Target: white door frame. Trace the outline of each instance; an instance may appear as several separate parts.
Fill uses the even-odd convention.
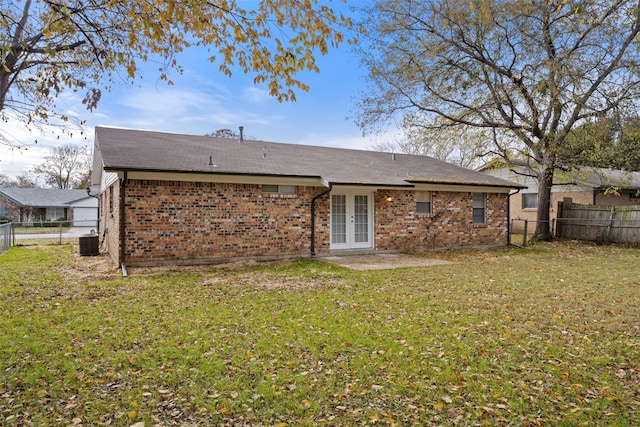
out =
[[[374,191],[354,189],[338,189],[331,192],[330,215],[330,250],[337,250],[360,249],[369,249],[373,248],[374,236],[373,237],[374,211]],[[338,201],[334,196],[343,196],[339,201],[344,202],[344,206],[335,212],[334,202]],[[356,200],[362,203],[362,198],[357,196],[366,196],[366,204],[357,205]],[[366,223],[361,222],[364,219]],[[343,234],[338,237],[337,234]]]

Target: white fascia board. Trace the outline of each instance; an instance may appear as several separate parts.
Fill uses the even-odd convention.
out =
[[[218,174],[186,173],[160,172],[128,171],[127,174],[127,179],[136,179],[166,181],[193,182],[214,182],[225,183],[248,184],[285,185],[312,186],[321,187],[325,186],[320,178],[304,177],[270,176],[248,175]],[[124,177],[124,172],[117,172],[118,177]]]
[[[506,194],[510,193],[512,189],[507,187],[500,187],[477,185],[457,185],[445,184],[423,183],[415,183],[415,191],[431,191],[454,192],[472,192],[479,193],[477,192],[492,193],[502,193]]]

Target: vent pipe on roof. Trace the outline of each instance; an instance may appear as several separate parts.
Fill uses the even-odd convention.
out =
[[[244,127],[243,126],[239,126],[239,133],[240,139],[239,137],[240,142],[243,142],[244,140],[243,135],[243,131]]]
[[[392,160],[395,161],[396,159],[396,153],[392,153]]]
[[[209,161],[208,166],[212,167],[216,167],[217,165],[213,162],[212,157],[213,156],[209,156]]]

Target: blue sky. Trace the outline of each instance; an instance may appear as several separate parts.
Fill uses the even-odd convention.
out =
[[[169,86],[158,78],[157,64],[147,63],[142,68],[142,78],[136,86],[123,84],[104,94],[96,111],[89,112],[80,104],[81,94],[66,93],[56,101],[60,110],[85,121],[91,139],[62,137],[59,141],[54,135],[30,134],[19,128],[10,131],[20,141],[28,145],[36,138],[39,143],[26,150],[10,150],[0,144],[0,174],[14,177],[41,162],[51,146],[65,143],[86,144],[92,143],[93,128],[99,125],[201,135],[225,128],[237,131],[239,126],[244,126],[245,135],[266,141],[363,149],[373,149],[374,144],[384,141],[385,136],[363,137],[353,120],[354,99],[365,87],[364,72],[349,45],[345,43],[337,49],[330,50],[328,54],[317,58],[320,73],[303,73],[300,78],[311,87],[309,92],[297,91],[297,102],[280,103],[268,95],[267,87],[253,85],[253,75],[235,73],[229,78],[218,71],[218,64],[209,63],[206,49],[191,49],[179,54],[178,61],[185,70],[181,76],[174,72],[169,76],[175,85]]]

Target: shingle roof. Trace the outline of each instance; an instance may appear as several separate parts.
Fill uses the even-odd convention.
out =
[[[86,190],[47,189],[35,188],[20,188],[8,187],[6,188],[0,188],[0,192],[17,203],[23,206],[52,207],[66,207],[71,203],[88,197]]]
[[[425,156],[386,153],[370,151],[257,141],[231,139],[101,127],[96,127],[96,144],[102,158],[104,169],[108,171],[151,171],[303,177],[316,177],[335,184],[411,186],[413,182],[477,185],[512,188],[523,187],[518,184],[451,164]],[[216,166],[209,166],[210,159]]]
[[[605,168],[581,167],[574,174],[578,181],[583,180],[583,182],[597,189],[601,189],[609,187],[617,187],[629,189],[640,189],[640,172],[633,172],[621,170],[616,170]]]
[[[614,187],[629,189],[640,189],[640,172],[636,171],[629,171],[606,168],[602,168],[587,166],[576,166],[569,170],[557,170],[556,175],[557,181],[572,184],[591,187],[595,189],[603,189]],[[485,173],[489,173],[493,170],[506,169],[506,170],[527,171],[528,166],[526,162],[518,160],[512,160],[509,165],[499,160],[493,160],[475,170]]]

